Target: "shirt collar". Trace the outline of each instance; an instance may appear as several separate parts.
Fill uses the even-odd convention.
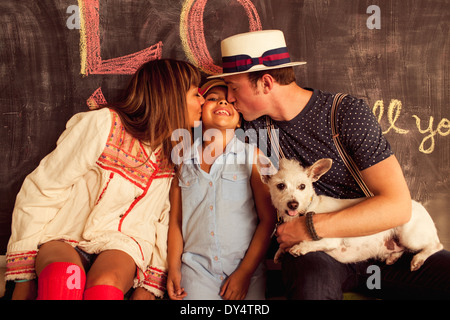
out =
[[[243,151],[245,147],[244,148],[244,143],[240,140],[238,139],[236,135],[235,134],[233,138],[227,145],[224,154],[231,153],[238,154],[238,153]]]
[[[200,160],[200,153],[202,149],[202,142],[200,138],[199,138],[197,139],[196,139],[191,147],[190,154],[183,162],[194,163],[200,164],[198,163],[200,163],[199,158]],[[244,142],[238,139],[236,135],[232,137],[232,139],[227,145],[223,155],[227,155],[228,153],[232,153],[237,154],[243,151],[245,148]]]

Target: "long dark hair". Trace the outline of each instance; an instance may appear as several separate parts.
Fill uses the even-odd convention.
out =
[[[104,106],[113,109],[118,113],[125,128],[130,134],[149,146],[153,150],[162,144],[162,153],[166,160],[170,159],[171,152],[176,143],[170,140],[172,132],[177,129],[189,129],[186,95],[191,86],[199,86],[201,79],[200,73],[196,67],[187,62],[170,59],[162,59],[148,62],[141,66],[132,77],[122,99],[116,103],[110,103]]]

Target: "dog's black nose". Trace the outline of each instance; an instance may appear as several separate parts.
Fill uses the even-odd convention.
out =
[[[299,204],[297,201],[289,201],[287,205],[289,209],[294,210],[296,210],[298,208]]]

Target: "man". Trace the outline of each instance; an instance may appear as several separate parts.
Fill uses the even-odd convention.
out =
[[[322,158],[333,158],[333,168],[314,185],[317,193],[340,198],[353,198],[365,196],[345,166],[333,143],[330,124],[331,105],[334,95],[317,90],[304,89],[296,84],[293,68],[305,62],[291,62],[283,33],[276,30],[267,30],[236,35],[222,41],[223,73],[212,77],[223,77],[228,86],[228,99],[243,116],[245,130],[254,129],[258,132],[272,124],[274,129],[278,129],[280,153],[288,158],[295,158],[305,165],[310,165]],[[411,197],[400,166],[371,111],[363,101],[347,96],[340,105],[337,114],[340,139],[362,173],[362,177],[374,196],[352,207],[343,210],[313,216],[313,224],[317,235],[323,238],[364,236],[399,226],[409,221],[411,214]],[[351,264],[341,264],[323,252],[312,253],[296,258],[288,254],[284,256],[282,271],[288,298],[295,299],[341,299],[344,291],[366,286],[367,268],[376,263],[381,267],[382,295],[386,298],[450,298],[450,252],[440,251],[429,258],[419,271],[413,273],[409,271],[410,255],[405,255],[391,267],[376,261]],[[281,248],[286,249],[301,241],[313,239],[306,225],[305,217],[280,225],[277,230],[277,238]]]

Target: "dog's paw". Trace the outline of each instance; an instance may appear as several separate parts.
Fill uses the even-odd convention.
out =
[[[310,251],[304,243],[299,243],[301,244],[294,245],[289,251],[290,254],[296,257],[303,255],[305,255],[310,252]]]
[[[425,259],[421,258],[421,257],[417,255],[415,256],[414,256],[411,262],[411,271],[416,271],[421,268],[425,261]]]
[[[403,254],[403,250],[402,252],[395,252],[390,254],[386,261],[385,261],[387,265],[391,265],[395,263],[402,255]]]
[[[275,264],[279,264],[281,261],[281,259],[284,253],[280,248],[276,253],[274,257],[274,262]]]

